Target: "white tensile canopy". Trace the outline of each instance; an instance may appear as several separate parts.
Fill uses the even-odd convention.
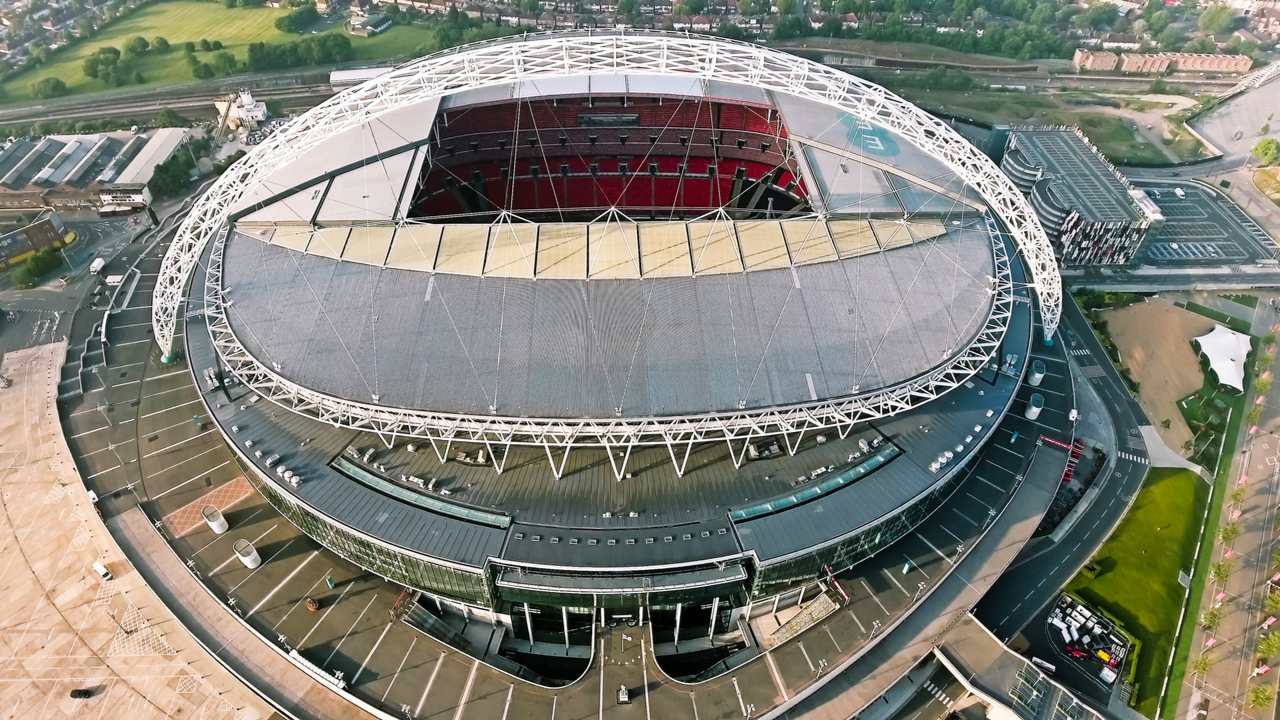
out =
[[[1249,336],[1229,329],[1221,325],[1217,325],[1210,333],[1195,339],[1200,345],[1201,352],[1209,358],[1211,368],[1217,374],[1220,384],[1232,387],[1243,392],[1244,368],[1246,358],[1251,348]]]

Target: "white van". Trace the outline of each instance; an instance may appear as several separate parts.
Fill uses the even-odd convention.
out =
[[[102,561],[93,561],[92,566],[93,570],[105,581],[109,581],[114,579],[112,574]]]

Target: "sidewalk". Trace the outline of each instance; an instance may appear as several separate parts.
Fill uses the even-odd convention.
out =
[[[143,512],[137,507],[110,519],[110,528],[125,555],[140,569],[166,606],[178,617],[181,624],[207,648],[217,648],[214,654],[242,678],[300,719],[368,718],[369,716],[319,683],[277,652],[275,648],[262,641],[222,607],[190,574],[151,526]]]
[[[15,718],[125,717],[134,720],[155,717],[228,717],[228,712],[249,720],[271,717],[274,711],[198,646],[118,552],[83,488],[63,437],[55,402],[56,388],[66,351],[65,341],[6,354],[1,372],[14,380],[13,387],[0,391],[0,475],[3,486],[3,515],[0,520],[0,580],[6,588],[0,610],[7,618],[0,634],[0,700]],[[94,561],[102,561],[116,577],[103,582],[90,567]],[[71,700],[69,691],[91,687],[95,694],[87,700]]]

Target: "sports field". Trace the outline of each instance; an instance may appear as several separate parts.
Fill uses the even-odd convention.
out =
[[[1118,619],[1127,631],[1141,642],[1134,679],[1137,684],[1135,708],[1146,717],[1154,717],[1170,657],[1185,592],[1178,580],[1178,572],[1191,570],[1210,486],[1196,474],[1184,469],[1157,468],[1150,471],[1136,500],[1116,531],[1095,557],[1102,570],[1094,580],[1080,574],[1068,584],[1067,590]]]
[[[120,50],[131,37],[142,36],[150,42],[159,36],[167,39],[173,47],[166,55],[149,51],[142,57],[121,63],[131,77],[134,72],[141,72],[145,81],[145,87],[194,81],[179,45],[186,41],[217,40],[242,63],[246,59],[248,45],[253,42],[289,42],[300,37],[279,32],[274,27],[275,19],[289,11],[264,7],[228,9],[220,3],[182,1],[152,4],[111,25],[88,41],[56,53],[51,63],[39,69],[13,77],[1,86],[11,102],[31,100],[30,85],[44,77],[57,77],[67,84],[70,95],[108,90],[105,82],[85,76],[82,68],[84,59],[93,54],[101,47],[113,46]],[[197,56],[206,62],[213,53],[196,52]]]

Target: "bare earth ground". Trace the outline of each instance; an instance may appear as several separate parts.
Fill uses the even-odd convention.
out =
[[[1167,446],[1185,456],[1181,448],[1192,436],[1176,405],[1177,400],[1200,388],[1203,381],[1196,356],[1189,341],[1212,330],[1214,321],[1174,306],[1172,298],[1154,297],[1145,302],[1104,313],[1114,340],[1135,380],[1140,383],[1139,402]],[[1170,422],[1167,430],[1162,425],[1167,418]]]
[[[194,642],[120,554],[87,497],[61,433],[54,397],[66,348],[65,341],[5,354],[1,372],[13,379],[13,387],[0,390],[0,534],[0,720],[199,718],[206,720],[257,720],[273,713]],[[104,583],[90,567],[95,560],[102,560],[116,577]],[[93,689],[90,699],[71,699],[71,689]]]

